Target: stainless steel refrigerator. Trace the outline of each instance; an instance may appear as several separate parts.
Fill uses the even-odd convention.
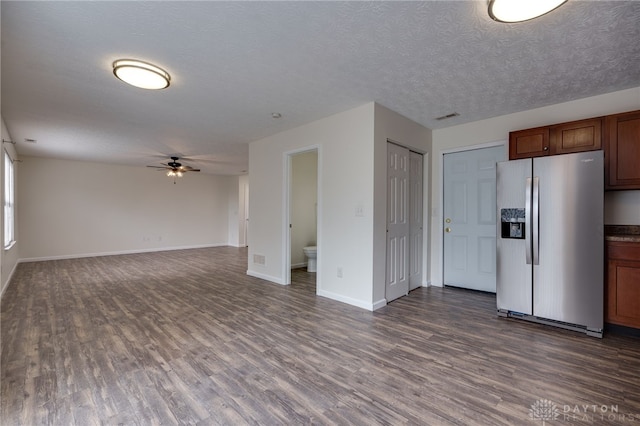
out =
[[[604,239],[604,160],[602,151],[587,152],[500,162],[497,166],[497,229],[497,303],[498,315],[524,319],[584,332],[589,335],[602,337],[603,324]]]

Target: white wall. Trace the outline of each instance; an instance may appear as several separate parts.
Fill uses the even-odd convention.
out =
[[[20,163],[16,161],[14,164],[14,169],[16,172],[15,180],[16,184],[15,193],[16,202],[15,227],[15,235],[16,243],[10,249],[6,250],[0,247],[0,297],[4,292],[17,265],[19,257],[20,237],[18,226],[19,220],[18,216],[19,208],[18,204],[19,192],[17,185],[19,181],[18,172],[20,168]],[[1,124],[1,134],[2,140],[13,141],[10,135],[3,118],[0,118]],[[14,144],[8,143],[3,143],[2,145],[14,160],[19,160]],[[0,158],[0,189],[4,189],[4,152]],[[4,214],[0,214],[0,241],[4,241]],[[2,191],[0,191],[0,199],[2,199]]]
[[[314,148],[318,148],[318,269],[316,277],[318,294],[366,308],[371,308],[372,259],[373,159],[373,118],[374,104],[370,103],[360,107],[316,121],[300,127],[251,143],[249,147],[250,181],[250,217],[248,274],[284,284],[286,280],[285,238],[289,237],[284,219],[286,166],[288,152]],[[356,204],[362,205],[365,215],[359,218],[353,214]],[[254,255],[265,256],[265,265],[254,263]],[[343,267],[343,278],[337,278],[337,267]]]
[[[616,225],[640,225],[640,190],[628,190],[626,191],[611,191],[605,192],[605,217],[604,215],[605,224]]]
[[[306,259],[303,251],[304,247],[316,244],[317,234],[317,168],[318,156],[316,151],[309,151],[292,156],[291,169],[291,263],[292,268],[306,266]]]
[[[630,89],[530,110],[433,131],[432,183],[431,188],[432,225],[431,244],[431,284],[442,286],[442,208],[441,204],[442,190],[441,169],[443,152],[450,149],[498,141],[507,141],[509,132],[517,130],[640,109],[640,87]],[[618,193],[606,193],[605,224],[640,224],[640,191],[627,191]]]
[[[430,131],[375,103],[371,103],[252,143],[249,150],[251,195],[250,212],[251,222],[248,274],[285,284],[284,240],[288,235],[284,219],[286,162],[288,153],[314,147],[318,147],[318,257],[317,288],[318,294],[371,310],[384,304],[384,272],[386,245],[386,143],[388,138],[426,153],[430,146]],[[254,262],[254,255],[265,256],[265,264],[261,265]],[[342,270],[342,277],[337,276],[338,267]],[[356,215],[356,210],[361,210],[363,215]]]
[[[226,245],[228,238],[228,193],[236,178],[189,173],[176,181],[155,170],[145,168],[22,156],[18,176],[20,257],[24,260],[59,258],[180,248]]]

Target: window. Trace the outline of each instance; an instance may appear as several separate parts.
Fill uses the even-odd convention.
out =
[[[13,161],[6,150],[4,156],[4,247],[9,248],[15,242],[14,235],[14,186],[14,170]]]

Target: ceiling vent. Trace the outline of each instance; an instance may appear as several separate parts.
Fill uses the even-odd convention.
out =
[[[458,116],[460,115],[460,114],[456,112],[452,112],[454,113],[447,114],[436,118],[436,120],[443,120]]]

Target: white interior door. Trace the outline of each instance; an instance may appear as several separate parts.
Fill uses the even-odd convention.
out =
[[[409,224],[409,150],[388,142],[387,160],[388,164],[387,179],[387,234],[386,297],[387,303],[409,293],[409,258],[408,254],[410,229]]]
[[[409,289],[412,290],[422,285],[422,273],[423,233],[423,155],[414,152],[410,152],[410,161],[409,172],[410,176],[409,183],[410,188],[409,195],[409,233],[410,237],[409,248]]]
[[[444,221],[443,225],[444,239],[444,269],[443,283],[447,285],[491,292],[496,292],[496,162],[504,160],[504,146],[500,146],[445,154],[443,167],[444,175]]]

